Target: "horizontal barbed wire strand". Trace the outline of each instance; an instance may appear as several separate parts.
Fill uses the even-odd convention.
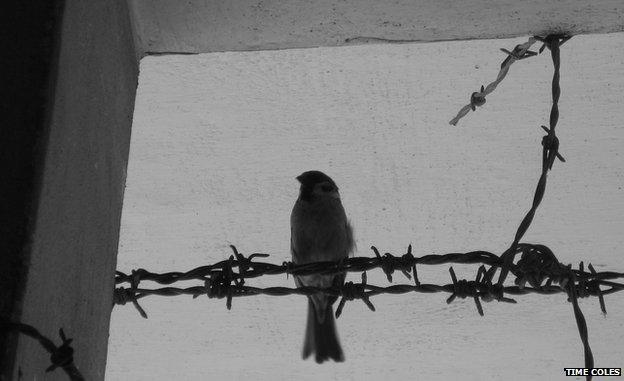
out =
[[[131,283],[131,288],[119,287],[116,291],[115,303],[122,304],[151,295],[170,296],[184,294],[197,296],[206,294],[210,297],[226,297],[231,290],[231,297],[260,294],[273,295],[309,295],[316,292],[324,292],[339,296],[346,291],[339,287],[321,288],[310,287],[300,288],[276,287],[259,288],[245,285],[245,279],[253,278],[263,275],[295,275],[328,274],[342,272],[365,272],[375,268],[381,268],[391,282],[394,271],[401,271],[409,279],[414,279],[415,285],[399,285],[384,287],[366,285],[366,290],[373,292],[364,295],[370,296],[382,293],[431,292],[455,292],[454,284],[438,285],[424,285],[419,282],[416,268],[417,264],[435,265],[448,263],[469,264],[483,264],[491,266],[488,271],[482,265],[479,272],[488,272],[488,277],[473,281],[478,295],[471,294],[468,296],[485,296],[485,292],[498,285],[492,283],[493,269],[502,267],[502,260],[494,254],[482,251],[413,257],[410,246],[406,254],[398,257],[386,252],[382,257],[376,248],[372,247],[376,257],[358,257],[348,258],[340,262],[318,262],[301,265],[286,262],[280,265],[251,261],[253,254],[247,259],[233,247],[235,254],[228,259],[211,266],[203,266],[185,273],[169,273],[159,274],[140,269],[129,275],[119,272],[116,277],[116,284]],[[511,272],[516,276],[515,286],[506,286],[502,288],[505,294],[522,295],[530,293],[549,294],[565,292],[573,274],[575,286],[582,296],[601,296],[624,290],[624,285],[610,280],[624,278],[624,273],[608,271],[596,272],[592,266],[590,272],[584,271],[582,262],[578,271],[558,262],[550,250],[546,246],[520,243],[517,247],[523,258],[516,264],[512,264]],[[162,284],[167,284],[189,280],[199,280],[204,283],[200,286],[182,288],[168,287],[156,289],[137,288],[140,281],[152,281]],[[234,271],[241,267],[245,270]],[[601,290],[600,286],[609,287]]]

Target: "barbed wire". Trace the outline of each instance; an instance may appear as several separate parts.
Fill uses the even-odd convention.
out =
[[[177,295],[207,296],[211,298],[225,298],[227,308],[231,309],[233,297],[256,295],[310,295],[323,292],[341,298],[335,314],[340,316],[347,300],[361,299],[372,311],[376,310],[369,298],[379,294],[401,294],[411,292],[431,293],[444,292],[452,294],[445,300],[450,303],[457,298],[473,298],[480,316],[484,314],[481,302],[493,301],[517,303],[507,295],[566,293],[572,306],[583,347],[586,367],[593,368],[594,361],[588,338],[587,325],[577,299],[592,296],[598,297],[602,313],[606,314],[605,295],[624,290],[624,284],[612,281],[624,277],[624,273],[609,271],[597,272],[590,263],[586,272],[583,261],[575,269],[558,261],[553,252],[545,245],[519,242],[530,226],[545,193],[547,176],[555,160],[566,161],[559,151],[559,140],[554,131],[559,117],[558,102],[560,95],[560,46],[572,36],[550,35],[545,37],[533,36],[526,43],[517,45],[511,52],[501,48],[508,56],[502,63],[497,79],[471,96],[470,104],[464,107],[450,123],[454,125],[471,110],[485,103],[485,99],[506,76],[511,65],[515,62],[538,54],[528,49],[537,41],[543,42],[540,53],[546,48],[550,50],[554,68],[552,84],[552,105],[548,127],[540,126],[547,133],[542,140],[542,170],[531,207],[520,223],[511,246],[499,256],[487,251],[477,251],[413,257],[411,244],[404,255],[396,256],[389,253],[381,255],[376,247],[372,246],[375,256],[348,258],[338,262],[318,262],[301,265],[285,262],[280,265],[254,261],[255,258],[266,258],[268,254],[254,253],[246,257],[232,245],[233,254],[226,260],[184,272],[153,273],[143,269],[133,270],[129,275],[117,270],[115,280],[116,285],[128,283],[130,287],[116,287],[114,295],[114,305],[132,302],[142,316],[148,318],[137,300],[152,295],[170,296]],[[343,285],[326,288],[306,287],[295,288],[283,287],[252,287],[245,284],[246,279],[267,275],[286,274],[293,275],[329,274],[341,272],[362,272],[362,282],[347,282]],[[416,265],[438,265],[447,263],[480,264],[475,280],[458,280],[452,267],[448,268],[452,283],[441,285],[419,283]],[[384,287],[367,284],[366,272],[380,267],[391,283],[394,271],[400,271],[409,279],[413,279],[414,284],[401,284]],[[141,281],[147,281],[166,284],[190,280],[202,281],[202,285],[185,288],[167,287],[155,289],[138,288]],[[508,273],[514,274],[514,285],[504,285]],[[497,283],[492,279],[499,268],[501,270]],[[514,260],[519,253],[520,259]]]
[[[50,355],[51,365],[44,371],[47,373],[61,367],[72,381],[84,381],[84,378],[75,365],[73,359],[73,349],[70,345],[73,339],[68,339],[65,334],[62,328],[58,330],[62,343],[58,348],[52,340],[43,335],[33,326],[26,324],[17,322],[13,322],[5,318],[0,318],[0,329],[7,331],[12,331],[19,332],[38,341],[41,345]]]
[[[170,296],[191,295],[195,298],[204,295],[210,298],[226,298],[226,308],[231,309],[233,297],[256,295],[282,296],[287,295],[311,295],[319,292],[341,297],[336,312],[336,317],[340,316],[347,301],[361,299],[372,311],[376,310],[369,298],[379,294],[402,294],[412,292],[428,293],[445,292],[451,294],[445,302],[450,303],[457,298],[473,298],[479,315],[484,316],[482,301],[489,302],[495,300],[500,302],[517,303],[509,295],[565,293],[572,304],[584,350],[586,367],[593,368],[593,356],[588,341],[587,325],[578,303],[578,298],[597,296],[602,313],[606,315],[605,295],[624,290],[624,284],[611,281],[624,277],[624,273],[609,271],[597,272],[592,265],[588,265],[589,272],[585,270],[583,262],[574,270],[571,265],[562,265],[546,245],[520,243],[515,246],[520,258],[516,263],[506,264],[504,258],[485,251],[414,257],[410,245],[405,254],[398,257],[386,252],[382,257],[376,247],[371,247],[376,257],[356,257],[337,262],[318,262],[301,265],[285,262],[280,265],[252,261],[257,257],[265,257],[269,255],[256,253],[246,257],[232,245],[233,255],[228,259],[209,266],[203,266],[185,273],[175,272],[160,274],[138,269],[128,275],[118,271],[115,280],[116,284],[131,283],[131,288],[119,287],[115,290],[114,303],[124,305],[130,300],[144,318],[148,316],[138,303],[139,299],[152,295]],[[271,287],[263,288],[246,286],[245,279],[271,274],[303,275],[345,272],[362,272],[361,283],[347,282],[339,287],[320,288],[314,287],[291,288],[287,287]],[[452,283],[441,285],[420,283],[416,264],[436,265],[445,263],[481,264],[474,280],[457,279],[453,267],[449,268]],[[367,284],[366,271],[380,267],[391,283],[394,271],[400,271],[409,279],[413,279],[414,284],[401,284],[384,287]],[[187,280],[202,280],[202,285],[185,288],[167,287],[155,289],[138,288],[139,282],[147,280],[167,284]],[[514,286],[503,286],[492,281],[497,269],[506,267],[515,277]]]
[[[522,243],[516,247],[522,255],[517,264],[511,264],[511,271],[516,277],[514,286],[501,286],[491,281],[496,271],[504,265],[503,259],[492,253],[483,251],[414,257],[409,246],[405,254],[398,257],[386,252],[382,257],[375,246],[370,247],[375,253],[375,257],[352,257],[339,262],[319,262],[297,265],[287,261],[280,265],[261,262],[253,262],[253,258],[263,254],[254,253],[247,258],[233,246],[234,256],[210,266],[203,266],[185,273],[173,272],[160,274],[141,269],[135,270],[129,275],[118,271],[115,280],[117,284],[126,283],[135,284],[129,288],[119,287],[115,290],[115,304],[125,304],[129,301],[134,302],[142,316],[147,317],[144,310],[137,304],[139,299],[152,295],[170,296],[181,295],[191,295],[195,297],[206,295],[210,298],[226,298],[227,309],[231,308],[232,298],[259,294],[277,296],[297,294],[308,295],[320,292],[345,298],[345,300],[364,299],[383,293],[403,294],[409,292],[431,293],[446,292],[461,298],[475,297],[480,315],[484,315],[477,299],[488,301],[494,300],[515,303],[513,299],[506,298],[504,294],[521,295],[530,293],[549,294],[568,292],[572,284],[580,297],[599,296],[602,311],[606,313],[604,295],[624,290],[624,284],[616,283],[612,279],[624,278],[624,273],[608,271],[596,272],[590,263],[588,273],[581,262],[578,270],[560,263],[546,245]],[[245,280],[263,275],[293,275],[329,274],[343,272],[362,272],[362,283],[347,282],[344,286],[327,288],[307,287],[294,288],[284,287],[257,288],[245,285]],[[451,266],[450,270],[452,283],[441,285],[423,284],[419,281],[416,265],[437,265],[446,263],[481,264],[474,281],[457,280]],[[414,285],[405,284],[382,287],[366,284],[365,272],[376,268],[382,269],[391,283],[394,271],[400,271],[409,279],[414,281]],[[187,280],[201,280],[203,285],[184,288],[167,287],[155,289],[138,288],[139,281],[152,281],[163,285]]]
[[[500,50],[507,54],[505,60],[501,63],[500,70],[496,79],[485,87],[482,84],[480,91],[473,92],[471,95],[469,104],[461,108],[457,115],[448,123],[455,126],[456,126],[460,119],[467,115],[471,110],[476,112],[476,108],[486,104],[486,96],[493,92],[496,88],[505,78],[512,64],[517,61],[537,55],[537,53],[529,50],[532,45],[538,40],[534,37],[530,37],[524,44],[519,44],[511,51],[501,48]]]
[[[449,124],[456,126],[460,119],[467,115],[471,110],[476,112],[476,108],[482,106],[486,103],[486,96],[493,92],[501,82],[505,79],[512,64],[520,60],[532,57],[539,54],[528,49],[537,41],[542,41],[541,37],[533,36],[528,39],[528,41],[522,44],[518,44],[512,51],[503,48],[499,49],[508,55],[507,56],[500,66],[500,70],[497,76],[497,78],[485,87],[482,85],[480,91],[472,92],[469,103],[460,109],[458,113],[453,119],[449,121]],[[569,37],[560,43],[563,44]]]
[[[539,50],[540,54],[547,46],[551,52],[554,70],[552,82],[552,103],[549,121],[550,129],[543,125],[541,127],[547,134],[542,139],[542,169],[535,192],[533,201],[530,209],[521,222],[517,230],[513,241],[509,249],[503,255],[504,260],[508,263],[512,262],[514,249],[527,231],[542,200],[545,192],[547,180],[548,171],[552,169],[556,157],[562,162],[566,161],[558,151],[559,147],[559,140],[555,132],[555,128],[559,118],[558,103],[560,95],[560,48],[561,44],[570,39],[570,36],[551,35],[544,38],[536,36],[532,38],[543,42],[543,46]],[[503,283],[507,274],[507,268],[503,268],[499,280],[499,284]]]

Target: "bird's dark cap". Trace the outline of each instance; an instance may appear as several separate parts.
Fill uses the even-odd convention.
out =
[[[303,173],[295,178],[305,187],[312,187],[316,184],[324,182],[328,182],[333,185],[337,190],[337,186],[331,178],[322,172],[314,170],[312,171],[308,171]]]

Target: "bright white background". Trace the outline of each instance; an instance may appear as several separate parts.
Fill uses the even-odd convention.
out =
[[[498,48],[510,49],[527,39],[399,45],[379,45],[295,50],[152,57],[143,58],[134,118],[117,269],[127,272],[140,267],[153,271],[184,271],[229,257],[232,243],[243,253],[266,252],[274,264],[289,259],[289,215],[298,192],[297,175],[312,168],[327,172],[339,185],[347,214],[354,225],[359,256],[372,256],[371,244],[400,256],[411,242],[417,255],[484,249],[498,254],[508,247],[522,218],[530,206],[541,167],[541,124],[548,124],[552,65],[549,53],[513,64],[509,75],[483,107],[461,120],[457,128],[447,124],[474,91],[495,78],[504,55]],[[130,304],[113,308],[106,380],[311,379],[353,379],[494,380],[564,379],[563,367],[583,367],[583,353],[570,302],[562,295],[517,297],[518,304],[484,303],[485,317],[479,316],[471,299],[445,304],[447,293],[373,297],[377,312],[370,312],[361,301],[348,303],[337,323],[347,362],[318,365],[300,358],[307,304],[303,296],[276,297],[262,296],[234,299],[232,311],[225,310],[225,300],[186,297],[149,297],[140,301],[150,317],[144,321]],[[598,270],[624,271],[624,41],[623,34],[578,36],[562,47],[560,119],[557,129],[566,163],[555,162],[542,205],[523,241],[549,245],[563,263],[592,262]],[[624,293],[606,297],[609,315],[603,319],[596,299],[582,300],[597,367],[624,367]],[[450,283],[447,266],[418,266],[422,283]],[[293,285],[292,279],[274,276],[249,281],[253,286]],[[381,270],[369,272],[369,284],[388,285]],[[477,267],[455,266],[460,278],[474,278]],[[398,272],[394,282],[409,282]],[[347,279],[358,280],[359,274],[351,273]]]

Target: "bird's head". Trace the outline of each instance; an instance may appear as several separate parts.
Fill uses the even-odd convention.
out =
[[[335,183],[331,178],[322,172],[318,171],[308,171],[303,173],[296,178],[300,183],[300,199],[309,202],[315,199],[332,198],[340,198],[337,185]]]

